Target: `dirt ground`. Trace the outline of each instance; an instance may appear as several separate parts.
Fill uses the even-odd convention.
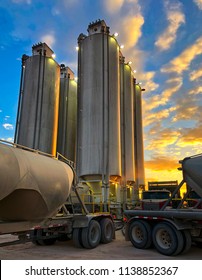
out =
[[[93,249],[85,249],[75,248],[72,241],[61,242],[57,241],[54,245],[48,246],[39,246],[35,245],[31,242],[23,244],[11,245],[0,248],[0,259],[3,260],[80,260],[144,260],[186,260],[202,260],[202,248],[198,248],[193,245],[189,252],[185,254],[172,257],[162,255],[157,252],[154,248],[146,250],[137,249],[133,247],[130,241],[126,241],[120,230],[116,232],[116,239],[112,242],[108,244],[100,244],[97,248]],[[8,241],[11,241],[14,237],[10,235],[0,235],[0,243]]]

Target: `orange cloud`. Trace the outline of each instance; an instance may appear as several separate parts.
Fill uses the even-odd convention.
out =
[[[145,107],[144,109],[143,118],[144,127],[156,122],[157,117],[158,119],[158,121],[162,121],[163,119],[167,119],[170,115],[171,112],[175,111],[176,108],[174,107],[170,107],[172,108],[164,109],[163,109],[157,112],[153,113],[145,111]]]
[[[198,125],[200,126],[194,128],[188,129],[183,129],[182,134],[182,135],[179,140],[177,144],[178,146],[183,147],[192,146],[190,147],[197,146],[197,149],[199,144],[200,148],[200,153],[202,149],[201,147],[202,141],[202,125]]]
[[[144,19],[142,15],[140,14],[135,14],[133,15],[127,15],[122,21],[119,29],[120,31],[120,38],[124,45],[124,51],[126,48],[126,50],[131,48],[135,46],[137,43],[142,34],[141,29],[144,23]]]
[[[197,56],[202,54],[202,37],[199,37],[195,42],[195,43],[186,49],[177,57],[172,60],[171,61],[169,64],[161,69],[161,72],[168,73],[176,72],[176,73],[180,74],[185,71],[188,70],[191,63]]]
[[[201,76],[202,78],[202,69],[201,68],[197,70],[191,72],[189,76],[191,81],[193,81],[199,79]]]
[[[176,169],[180,166],[179,161],[178,159],[175,159],[164,156],[153,156],[151,160],[149,160],[145,161],[145,168],[150,169],[152,169],[154,171],[167,171],[178,170]]]
[[[145,148],[146,150],[151,151],[157,151],[160,153],[165,152],[165,148],[166,148],[171,145],[175,144],[178,140],[180,135],[180,132],[176,130],[176,131],[171,130],[173,129],[167,128],[161,130],[160,126],[158,130],[157,131],[156,126],[154,130],[155,133],[152,132],[152,128],[150,131],[148,134],[148,135],[153,134],[148,144]]]
[[[195,95],[202,94],[202,86],[197,86],[199,87],[195,87],[193,90],[189,91],[190,96],[191,95]]]

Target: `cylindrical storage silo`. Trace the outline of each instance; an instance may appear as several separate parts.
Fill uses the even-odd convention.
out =
[[[76,150],[76,137],[77,115],[77,84],[74,79],[74,75],[72,71],[67,67],[61,64],[60,87],[59,115],[58,128],[57,151],[58,152],[68,159],[75,162]]]
[[[122,95],[121,100],[122,126],[122,168],[123,176],[125,180],[125,183],[130,182],[130,183],[135,181],[135,152],[134,129],[134,109],[133,78],[133,74],[130,66],[122,62],[121,65],[121,73],[122,77],[121,82],[121,93]]]
[[[135,112],[135,160],[136,182],[136,186],[139,187],[144,187],[145,185],[145,178],[144,159],[144,153],[143,134],[142,114],[142,90],[139,84],[136,84],[135,79],[134,81],[134,92],[135,100],[134,104]]]
[[[109,176],[121,176],[120,118],[120,96],[119,53],[119,48],[115,39],[109,35],[108,29],[104,21],[99,21],[94,24],[89,25],[89,36],[79,35],[79,57],[78,74],[79,78],[78,83],[78,130],[77,135],[78,139],[77,156],[77,168],[78,176],[87,180],[109,178]]]
[[[39,221],[56,214],[59,207],[64,204],[68,197],[71,189],[73,178],[73,172],[69,165],[54,158],[42,155],[22,149],[12,147],[7,145],[0,144],[0,219],[6,221]]]
[[[57,139],[58,113],[59,101],[59,81],[60,67],[54,60],[52,57],[53,51],[44,43],[40,43],[40,44],[33,46],[33,56],[27,57],[23,64],[23,70],[22,74],[23,76],[20,94],[21,95],[16,126],[15,141],[17,143],[25,146],[55,155],[56,151]]]

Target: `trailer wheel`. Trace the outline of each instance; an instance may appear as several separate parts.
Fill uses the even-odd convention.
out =
[[[191,235],[189,230],[183,230],[182,233],[184,240],[184,245],[181,253],[183,254],[187,252],[188,252],[191,247],[192,243],[192,240]]]
[[[171,224],[165,223],[159,223],[154,227],[152,235],[153,242],[156,249],[162,254],[170,256],[171,255],[175,255],[179,254],[182,250],[184,245],[184,239],[182,233],[176,229]]]
[[[107,218],[103,218],[100,222],[101,232],[101,243],[110,243],[112,240],[114,236],[115,228],[114,230],[114,225],[111,219]]]
[[[56,242],[56,238],[54,237],[52,237],[45,239],[42,238],[47,236],[47,233],[42,229],[38,229],[36,234],[37,236],[37,242],[38,244],[43,246],[46,245],[44,246],[52,245]]]
[[[31,231],[30,238],[32,242],[34,245],[38,245],[39,246],[40,245],[37,239],[37,229],[33,229],[35,230]]]
[[[88,227],[82,229],[81,237],[84,248],[91,249],[97,247],[97,246],[100,242],[101,238],[101,228],[99,222],[95,220],[91,220],[88,226]]]
[[[131,223],[129,227],[129,238],[134,247],[138,248],[139,249],[146,249],[150,247],[152,243],[151,228],[149,224],[147,222],[143,221],[135,221]]]
[[[45,233],[43,229],[42,229],[36,229],[32,232],[31,236],[32,242],[34,245],[40,245],[44,246],[45,244],[45,246],[52,245],[56,242],[56,238],[55,237],[51,237],[46,239],[42,239],[47,235],[46,232]]]
[[[84,247],[83,246],[82,242],[81,237],[82,228],[74,228],[73,230],[73,234],[72,236],[73,242],[75,246],[75,247],[80,248]]]

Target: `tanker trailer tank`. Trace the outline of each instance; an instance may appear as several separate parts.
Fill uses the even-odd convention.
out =
[[[0,143],[0,219],[3,221],[36,221],[38,222],[52,216],[57,213],[58,209],[66,200],[69,196],[74,175],[73,176],[73,171],[69,165],[52,157],[43,155],[36,152],[18,148]]]
[[[183,161],[181,161],[182,165],[183,174],[184,180],[187,184],[187,186],[191,187],[201,198],[202,196],[202,176],[201,172],[202,166],[202,154],[198,154],[200,155],[197,155],[183,159]]]

